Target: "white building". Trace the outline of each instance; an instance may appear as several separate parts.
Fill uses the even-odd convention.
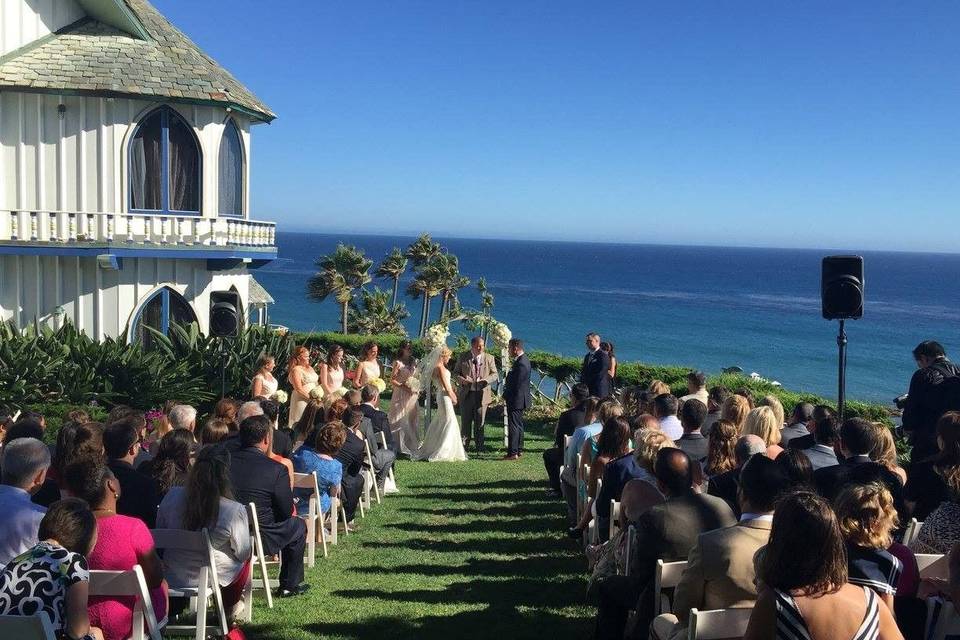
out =
[[[250,127],[274,119],[272,111],[143,0],[0,0],[0,319],[22,326],[37,321],[55,326],[67,319],[92,336],[141,339],[143,324],[165,331],[170,322],[196,320],[207,331],[210,292],[236,289],[245,307],[253,306],[249,270],[276,258],[275,223],[251,220],[249,209]]]

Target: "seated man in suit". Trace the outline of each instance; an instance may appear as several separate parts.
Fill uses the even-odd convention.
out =
[[[684,451],[696,462],[701,462],[708,456],[708,439],[701,434],[701,429],[707,415],[707,406],[694,396],[684,401],[680,409],[680,419],[684,434],[676,442],[677,446]]]
[[[256,510],[265,553],[282,555],[278,595],[283,598],[305,593],[310,587],[303,583],[306,536],[306,523],[294,515],[294,506],[290,478],[285,466],[267,457],[271,424],[264,415],[248,417],[240,423],[238,435],[239,448],[231,454],[230,475],[236,501],[244,504],[253,503]]]
[[[847,476],[855,466],[872,462],[869,454],[876,448],[878,443],[876,433],[873,427],[867,420],[860,418],[851,418],[844,421],[840,429],[840,451],[845,459],[838,465],[825,467],[814,471],[814,482],[817,492],[826,499],[831,501],[835,498]]]
[[[360,500],[363,494],[365,481],[361,472],[366,458],[364,440],[351,429],[344,426],[346,437],[344,443],[334,458],[341,462],[342,468],[341,491],[341,503],[345,511],[347,523],[352,523]]]
[[[707,494],[723,499],[733,510],[735,514],[739,516],[739,507],[737,493],[740,473],[743,466],[754,454],[766,452],[766,443],[758,436],[751,434],[739,438],[735,446],[734,453],[737,465],[734,469],[709,478]]]
[[[383,433],[387,443],[387,448],[396,453],[397,447],[390,427],[388,414],[379,409],[380,393],[379,389],[373,384],[367,384],[360,390],[361,396],[361,402],[360,407],[364,416],[370,420],[375,434],[377,438],[377,445],[379,449],[383,447],[380,436]]]
[[[834,411],[828,405],[817,405],[812,410],[811,417],[806,426],[808,434],[794,437],[790,439],[786,446],[792,448],[803,450],[814,446],[816,443],[812,434],[817,423],[826,418],[836,418]]]
[[[835,466],[840,464],[835,451],[839,440],[838,426],[834,417],[828,416],[815,422],[810,429],[810,437],[813,443],[808,447],[800,449],[809,460],[814,472],[822,468]],[[796,438],[790,441],[790,448],[798,440]]]
[[[806,426],[812,419],[814,407],[811,403],[798,403],[794,409],[790,419],[789,424],[781,429],[781,440],[780,445],[786,448],[793,439],[799,438],[810,434]]]
[[[694,546],[700,533],[732,525],[737,521],[731,510],[721,499],[697,493],[692,487],[694,481],[693,462],[686,453],[679,449],[665,448],[658,452],[654,469],[659,491],[667,498],[665,502],[655,506],[641,515],[637,523],[637,542],[630,560],[632,569],[630,576],[613,575],[598,584],[600,603],[597,616],[595,639],[600,640],[622,640],[628,611],[635,608],[639,628],[645,633],[653,618],[653,582],[657,560],[674,561],[686,559]]]
[[[351,407],[344,416],[348,429],[364,439],[369,446],[377,483],[378,490],[383,495],[386,479],[395,462],[395,453],[387,448],[378,447],[376,443],[378,439],[374,432],[371,421],[364,416],[360,407]]]
[[[138,431],[138,424],[131,414],[105,426],[102,437],[108,467],[112,471],[120,486],[120,496],[117,501],[117,514],[139,518],[151,529],[155,527],[158,508],[160,502],[159,489],[156,482],[152,477],[137,471],[133,464],[141,448],[141,440]]]
[[[761,453],[750,458],[740,472],[739,506],[742,514],[737,525],[702,533],[688,556],[688,564],[674,593],[672,614],[662,614],[655,618],[651,630],[651,637],[658,640],[686,638],[690,608],[705,610],[753,606],[757,596],[755,580],[754,557],[757,551],[768,543],[775,504],[780,495],[790,489],[790,479],[782,467]]]
[[[560,468],[563,464],[564,442],[566,436],[572,436],[574,430],[584,425],[586,417],[584,404],[590,394],[587,385],[579,383],[572,388],[569,396],[571,403],[571,408],[561,413],[556,426],[554,436],[554,446],[544,451],[543,458],[549,481],[549,490],[553,496],[560,497],[561,493],[560,476]]]

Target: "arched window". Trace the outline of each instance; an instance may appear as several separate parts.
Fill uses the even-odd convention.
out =
[[[158,290],[145,301],[135,315],[129,331],[130,343],[139,344],[147,348],[151,347],[155,339],[154,334],[145,327],[149,327],[165,335],[169,334],[171,324],[185,325],[191,322],[197,322],[197,317],[190,305],[180,294],[167,286]]]
[[[175,213],[200,213],[201,158],[199,145],[191,128],[180,115],[168,107],[160,107],[141,121],[131,141],[129,155],[130,211],[166,214]]]
[[[229,119],[226,124],[220,144],[218,165],[219,181],[219,188],[218,209],[219,215],[228,216],[241,216],[243,212],[243,187],[244,163],[243,148],[239,129],[233,120]]]

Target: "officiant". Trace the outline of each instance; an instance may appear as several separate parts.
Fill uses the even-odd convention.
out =
[[[459,387],[458,395],[461,412],[461,433],[465,448],[469,447],[472,435],[478,452],[484,450],[484,425],[486,410],[491,400],[491,385],[499,379],[494,357],[485,351],[484,341],[479,335],[471,339],[471,349],[459,357],[453,371],[454,375]]]

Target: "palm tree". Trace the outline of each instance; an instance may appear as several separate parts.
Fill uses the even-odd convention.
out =
[[[332,295],[341,306],[341,327],[344,334],[348,332],[347,319],[349,303],[353,300],[354,290],[371,282],[369,271],[374,263],[365,257],[362,251],[351,245],[338,244],[336,250],[331,254],[317,258],[316,265],[319,270],[308,282],[307,293],[309,298],[321,301]]]
[[[459,264],[458,259],[454,254],[444,253],[439,255],[436,259],[439,268],[443,275],[441,286],[442,303],[440,313],[441,319],[450,311],[453,302],[457,302],[456,295],[459,290],[469,285],[471,280],[461,275],[459,268]]]
[[[353,332],[363,334],[379,334],[386,333],[390,334],[407,335],[402,321],[410,315],[404,304],[396,305],[390,305],[390,293],[375,286],[372,290],[361,289],[360,298],[361,304],[357,304],[356,300],[352,301],[348,313],[348,327]]]
[[[408,264],[408,259],[400,249],[395,247],[383,260],[376,270],[375,275],[380,278],[391,279],[393,282],[392,306],[396,306],[397,302],[399,283],[400,279],[405,272]]]
[[[415,277],[407,289],[407,295],[415,299],[422,299],[421,316],[419,336],[424,337],[429,321],[431,299],[441,293],[444,279],[444,275],[435,258],[429,262],[420,266],[415,272]]]
[[[424,266],[433,258],[441,253],[442,249],[438,243],[434,242],[429,234],[423,233],[406,250],[404,255],[411,260],[415,269]]]

